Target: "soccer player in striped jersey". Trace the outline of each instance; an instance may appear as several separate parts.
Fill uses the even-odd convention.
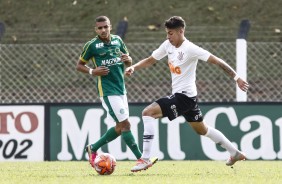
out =
[[[142,113],[142,117],[144,125],[143,146],[143,150],[142,157],[138,160],[136,165],[130,170],[134,172],[146,169],[152,165],[149,160],[152,142],[154,135],[154,128],[153,124],[158,122],[156,118],[167,117],[170,121],[181,115],[185,117],[186,120],[197,133],[210,138],[210,139],[224,148],[231,154],[225,165],[232,166],[236,161],[245,160],[246,157],[244,153],[240,151],[219,131],[214,128],[209,126],[204,122],[202,113],[197,103],[196,74],[196,67],[199,59],[218,66],[229,76],[234,79],[240,89],[246,92],[249,86],[247,82],[238,76],[236,72],[224,61],[186,39],[184,35],[185,29],[185,22],[180,16],[174,16],[165,21],[167,40],[162,43],[159,48],[154,51],[151,56],[142,60],[126,69],[126,75],[131,75],[134,71],[151,66],[159,60],[167,56],[172,79],[172,93],[170,96],[161,98],[156,101],[145,108]]]
[[[116,126],[109,129],[107,131],[98,141],[85,147],[85,151],[89,154],[89,161],[92,167],[94,167],[94,161],[97,155],[97,150],[105,144],[112,141],[121,135],[126,144],[133,152],[137,159],[140,159],[141,153],[130,129],[130,122],[128,121],[129,113],[124,78],[124,68],[132,65],[132,58],[130,57],[126,46],[120,37],[110,33],[112,27],[109,18],[105,16],[100,16],[96,18],[95,29],[97,36],[85,44],[76,67],[78,71],[89,74],[97,79],[97,88],[103,108],[107,111],[107,118],[116,123]],[[89,61],[90,59],[95,67],[91,68],[86,65]],[[152,161],[156,162],[157,158]],[[94,119],[92,123],[96,123]]]

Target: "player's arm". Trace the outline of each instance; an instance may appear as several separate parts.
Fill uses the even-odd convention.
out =
[[[144,59],[133,65],[129,67],[125,70],[125,74],[129,76],[132,75],[135,70],[137,70],[148,67],[154,64],[155,62],[156,64],[156,59],[155,59],[151,56],[149,57]]]
[[[208,59],[207,61],[212,64],[214,64],[220,67],[226,74],[232,78],[237,82],[238,86],[241,90],[246,92],[248,89],[249,85],[246,81],[239,77],[232,67],[229,65],[223,60],[213,55],[211,55]]]
[[[132,60],[131,56],[127,55],[129,54],[123,54],[122,52],[121,57],[121,61],[124,62],[124,63],[126,67],[130,67],[132,64]]]
[[[132,59],[130,55],[129,57],[129,53],[127,48],[125,44],[122,40],[121,38],[119,39],[121,44],[120,51],[121,56],[119,57],[121,57],[121,61],[124,62],[124,63],[126,67],[130,67],[132,64]]]
[[[90,75],[99,76],[103,76],[108,74],[109,72],[109,68],[104,66],[100,66],[95,68],[96,69],[93,69],[87,66],[85,61],[82,61],[80,58],[76,66],[77,71],[79,71],[83,73],[89,73]]]

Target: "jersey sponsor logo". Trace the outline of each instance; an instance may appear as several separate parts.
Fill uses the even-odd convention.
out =
[[[170,62],[168,62],[169,67],[171,72],[172,73],[180,75],[181,74],[181,70],[179,66],[175,66]]]
[[[184,53],[182,52],[178,52],[178,56],[176,57],[180,60],[183,60]]]
[[[100,48],[104,47],[104,43],[98,43],[94,46],[96,46],[96,48]]]
[[[112,58],[108,59],[102,60],[101,65],[104,66],[109,66],[118,64],[122,64],[120,63],[121,59],[119,58]]]

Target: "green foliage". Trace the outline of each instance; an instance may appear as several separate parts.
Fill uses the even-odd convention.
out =
[[[146,171],[131,174],[130,169],[135,163],[132,161],[118,161],[116,170],[111,176],[100,176],[93,170],[87,162],[7,162],[1,163],[0,172],[1,172],[0,183],[11,184],[9,183],[34,184],[45,184],[54,183],[67,184],[88,183],[111,184],[115,183],[132,184],[142,183],[146,184],[150,183],[159,184],[170,183],[168,184],[177,183],[175,184],[184,183],[226,183],[230,184],[245,183],[269,183],[267,184],[281,183],[282,179],[282,161],[246,161],[237,163],[233,168],[227,167],[224,162],[218,161],[160,161],[151,168]]]
[[[280,0],[212,0],[175,0],[171,1],[155,0],[50,0],[26,0],[22,1],[16,0],[0,0],[1,4],[0,13],[0,22],[4,22],[6,29],[5,37],[1,39],[2,43],[82,43],[95,35],[94,30],[94,22],[96,17],[100,15],[107,15],[111,20],[114,33],[119,21],[126,17],[129,23],[129,27],[127,33],[125,42],[161,42],[165,36],[163,25],[164,21],[170,17],[175,15],[182,16],[186,21],[190,40],[201,42],[228,41],[233,41],[236,36],[240,22],[244,19],[250,20],[251,26],[250,41],[281,41],[281,13],[282,1]]]
[[[177,0],[165,2],[161,0],[76,0],[27,0],[23,1],[13,0],[1,0],[0,19],[9,27],[14,29],[25,28],[33,28],[54,29],[61,26],[86,27],[93,25],[95,17],[102,14],[109,16],[115,24],[124,17],[127,17],[131,25],[136,26],[146,26],[150,24],[162,24],[164,20],[173,15],[179,15],[184,17],[189,25],[195,25],[199,26],[204,25],[237,26],[241,20],[246,18],[250,19],[253,24],[264,26],[271,25],[273,26],[281,24],[281,14],[282,0],[230,0],[226,1],[222,0],[203,0],[199,1],[193,0],[189,1],[183,0]]]

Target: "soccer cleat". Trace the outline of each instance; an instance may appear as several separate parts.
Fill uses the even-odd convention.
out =
[[[148,160],[145,160],[141,158],[137,160],[137,162],[135,166],[131,169],[131,172],[137,172],[139,171],[148,169],[150,167],[158,161],[158,158],[156,157],[154,157]]]
[[[97,152],[93,152],[91,149],[91,145],[87,145],[89,146],[86,146],[85,150],[88,154],[89,158],[89,162],[92,167],[94,168],[94,161],[97,155],[98,155]]]
[[[231,165],[235,164],[235,162],[243,160],[246,160],[246,158],[245,154],[241,152],[237,152],[235,156],[230,156],[230,158],[226,161],[226,165],[229,166],[233,166]]]

